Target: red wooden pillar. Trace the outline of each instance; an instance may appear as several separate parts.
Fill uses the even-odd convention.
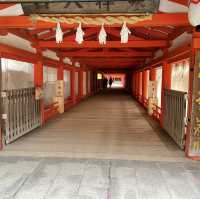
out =
[[[143,93],[142,88],[143,88],[142,85],[143,80],[142,79],[143,77],[142,72],[139,72],[139,100],[142,101],[142,91]]]
[[[138,100],[139,92],[139,73],[137,71],[136,76],[136,97]]]
[[[75,90],[75,71],[73,68],[70,72],[70,89],[72,102],[74,105],[76,101]]]
[[[79,96],[82,100],[83,96],[83,72],[82,68],[79,72]]]
[[[86,72],[86,81],[85,79],[86,83],[86,96],[89,96],[88,83],[89,76],[88,75],[88,70],[84,71]]]
[[[164,90],[167,89],[171,89],[171,77],[172,69],[171,64],[170,64],[166,61],[163,62],[162,71],[162,84],[161,99],[161,116],[160,123],[162,127],[163,125],[163,115],[165,114],[164,111]]]
[[[149,77],[150,81],[156,81],[156,70],[157,69],[153,68],[151,69],[150,70]]]
[[[147,99],[147,70],[144,70],[142,73],[142,96],[143,101],[144,103],[145,99]]]
[[[63,58],[60,58],[60,62],[59,66],[57,70],[57,80],[63,80],[64,78],[64,68],[63,64],[64,66],[62,59]]]
[[[34,83],[35,87],[41,88],[42,90],[43,84],[43,67],[42,52],[41,50],[37,49],[37,52],[39,59],[35,62],[34,67]],[[40,103],[41,117],[41,121],[43,125],[44,122],[44,100],[42,99],[40,99]]]
[[[137,95],[137,85],[138,87],[137,80],[137,73],[135,73],[135,98]]]

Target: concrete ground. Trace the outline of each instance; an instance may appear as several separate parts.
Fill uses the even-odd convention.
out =
[[[175,162],[164,162],[138,161],[112,160],[78,159],[54,158],[39,158],[7,157],[0,157],[0,198],[3,199],[200,199],[200,162]]]

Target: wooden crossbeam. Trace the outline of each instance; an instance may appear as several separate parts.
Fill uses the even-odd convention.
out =
[[[104,52],[105,51],[99,52],[78,52],[74,51],[76,52],[67,52],[61,53],[62,56],[75,57],[149,57],[153,56],[153,53],[151,52],[140,52],[136,51],[128,52],[118,52],[114,51]]]
[[[120,43],[120,41],[107,41],[106,45],[100,45],[98,41],[85,41],[81,44],[79,44],[74,41],[68,41],[58,44],[54,41],[42,41],[38,42],[38,47],[45,48],[144,48],[161,47],[165,47],[168,45],[168,41],[164,40],[136,40],[134,41],[129,41],[128,43],[124,44]]]
[[[153,27],[164,26],[170,26],[168,25],[175,26],[189,26],[188,17],[187,18],[187,13],[158,13],[152,15],[152,20],[147,20],[138,22],[134,24],[128,24],[129,27],[140,27],[149,26]],[[36,22],[32,21],[30,17],[26,16],[1,16],[0,19],[0,28],[28,28],[33,27],[40,29],[51,28],[55,28],[55,23],[43,21],[38,21]],[[65,28],[76,28],[78,24],[70,24],[62,23],[62,27]],[[88,24],[87,25],[83,24],[81,25],[84,27],[96,27],[96,25]],[[109,25],[109,27],[120,27],[123,25],[119,24],[112,24],[114,25]],[[90,17],[94,16],[95,18],[95,15],[91,15]],[[87,14],[83,16],[87,17]],[[106,15],[101,15],[104,16]]]

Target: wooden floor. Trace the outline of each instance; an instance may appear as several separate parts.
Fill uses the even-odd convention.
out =
[[[185,160],[184,153],[176,145],[167,134],[160,129],[156,122],[149,118],[145,111],[131,97],[120,90],[108,90],[106,93],[89,98],[80,104],[62,115],[50,121],[42,128],[38,129],[19,139],[15,142],[5,147],[4,151],[0,153],[1,156],[8,155],[20,155],[64,157],[91,158],[139,160],[155,160],[178,161]]]

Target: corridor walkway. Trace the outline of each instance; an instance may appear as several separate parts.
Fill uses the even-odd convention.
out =
[[[30,133],[13,143],[6,146],[4,152],[0,155],[35,156],[70,157],[85,158],[121,159],[132,160],[163,160],[170,161],[185,160],[184,154],[168,136],[166,133],[161,131],[156,122],[151,120],[143,109],[128,95],[124,91],[115,89],[117,90],[109,90],[103,94],[102,94],[89,98],[80,104],[59,117],[50,121],[42,128]]]
[[[133,101],[131,97],[118,90],[114,90],[91,98],[82,103],[60,117],[51,121],[45,126],[7,146],[4,151],[0,153],[0,198],[3,199],[198,199],[200,194],[200,163],[183,158],[184,155],[166,134],[159,129],[155,122],[149,120],[144,110],[138,107],[137,103]],[[46,156],[44,157],[33,157],[35,156]]]

